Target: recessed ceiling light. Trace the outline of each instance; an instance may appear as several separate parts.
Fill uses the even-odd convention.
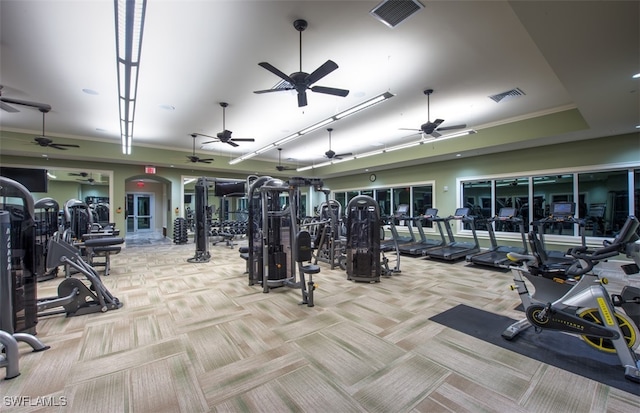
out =
[[[166,104],[163,104],[159,105],[160,108],[165,110],[169,110],[171,111],[175,110],[175,107],[172,105]]]
[[[379,147],[384,146],[384,143],[380,142],[373,142],[372,144],[371,142],[371,146]]]
[[[459,152],[457,155],[456,153],[456,157],[461,157],[461,155]]]
[[[86,88],[85,88],[81,90],[83,91],[83,92],[90,95],[98,95],[100,94],[96,91],[92,89]]]
[[[96,131],[101,132],[106,132],[107,130],[103,128],[96,128]]]

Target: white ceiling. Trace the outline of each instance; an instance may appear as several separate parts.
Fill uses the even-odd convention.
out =
[[[630,77],[640,71],[640,1],[421,1],[426,7],[393,29],[368,14],[380,1],[288,1],[148,0],[142,51],[132,159],[136,158],[136,144],[191,152],[193,132],[213,135],[223,130],[221,102],[228,102],[226,125],[235,138],[255,138],[255,143],[241,142],[237,149],[220,142],[199,148],[208,138],[197,139],[198,156],[217,158],[210,168],[270,143],[387,91],[396,95],[388,101],[333,124],[332,147],[333,151],[360,153],[421,138],[401,128],[417,128],[427,120],[427,100],[422,90],[433,87],[430,118],[444,118],[443,126],[465,123],[476,130],[577,107],[590,129],[558,136],[558,140],[572,140],[634,132],[640,121],[640,80]],[[54,108],[46,116],[46,136],[76,138],[82,146],[98,139],[119,143],[119,120],[116,77],[114,1],[0,0],[1,49],[0,81],[3,97],[48,103]],[[346,98],[308,92],[308,106],[298,109],[296,96],[290,92],[254,94],[255,90],[272,88],[280,79],[257,64],[265,60],[287,74],[299,71],[299,36],[292,23],[299,18],[309,21],[302,37],[302,70],[309,73],[330,58],[340,66],[316,84],[351,90]],[[329,143],[325,127],[283,146],[282,157],[300,166],[322,162]],[[0,127],[4,131],[41,134],[42,116],[36,109],[15,106],[20,113],[0,112]],[[497,103],[487,97],[518,87],[524,96]],[[259,157],[277,163],[278,151],[272,150]],[[61,151],[48,149],[49,156],[62,156]],[[82,89],[97,91],[98,95],[86,94]],[[73,159],[73,149],[63,155]]]

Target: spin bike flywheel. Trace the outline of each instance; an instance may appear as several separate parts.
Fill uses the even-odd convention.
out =
[[[633,323],[622,314],[615,311],[615,317],[626,342],[629,348],[635,348],[637,337],[635,328],[633,327]],[[585,335],[582,335],[583,340],[588,344],[598,350],[609,353],[615,353],[616,351],[612,341],[609,339]],[[587,308],[578,313],[579,317],[591,322],[598,324],[603,324],[600,314],[596,308]]]

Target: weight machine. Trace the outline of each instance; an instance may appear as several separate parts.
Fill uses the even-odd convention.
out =
[[[314,306],[313,293],[316,287],[311,276],[320,272],[320,266],[306,262],[311,261],[311,238],[308,231],[299,229],[302,212],[300,208],[300,187],[311,186],[321,192],[323,183],[317,179],[293,178],[286,182],[267,176],[251,176],[247,178],[249,207],[248,216],[248,250],[246,254],[249,286],[261,284],[265,294],[271,289],[283,286],[300,289],[302,298],[301,304],[305,304],[310,307]]]
[[[378,204],[371,196],[360,195],[351,199],[347,206],[346,225],[347,229],[346,242],[346,267],[348,280],[368,282],[379,282],[381,273],[380,227],[380,213]]]
[[[244,183],[240,181],[222,181],[215,178],[202,177],[197,180],[194,188],[195,192],[195,206],[193,211],[194,227],[194,235],[196,247],[196,251],[194,257],[187,259],[188,262],[195,263],[202,263],[209,262],[211,255],[209,251],[209,243],[213,222],[214,207],[208,204],[209,195],[211,191],[216,196],[221,197],[221,206],[219,210],[220,220],[226,215],[226,196],[235,196],[244,195],[244,192],[240,192],[244,187]],[[220,237],[225,241],[227,246],[232,247],[233,243],[231,241],[237,234],[229,232],[220,232],[216,231],[216,236]]]

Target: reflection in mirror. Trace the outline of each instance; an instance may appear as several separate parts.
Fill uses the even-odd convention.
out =
[[[110,199],[113,193],[111,184],[112,180],[112,171],[105,171],[85,169],[58,168],[47,170],[48,182],[47,193],[31,193],[36,201],[43,198],[51,198],[57,201],[60,205],[64,205],[69,199],[76,199],[85,203],[91,208],[94,222],[104,226],[114,220],[114,214],[110,207]]]

